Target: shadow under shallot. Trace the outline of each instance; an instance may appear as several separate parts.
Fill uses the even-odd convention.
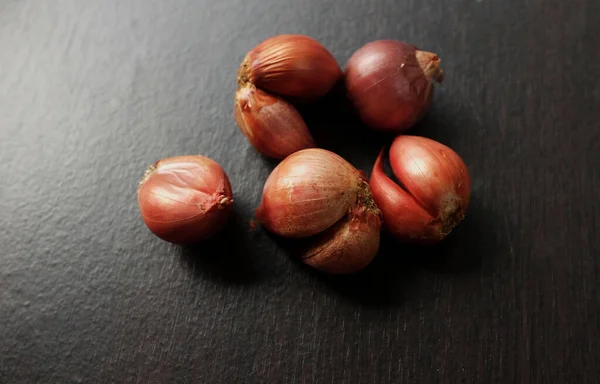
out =
[[[226,226],[212,238],[196,244],[182,246],[180,257],[182,264],[189,268],[195,277],[204,278],[209,278],[233,284],[249,284],[258,280],[259,276],[254,263],[255,258],[248,234],[250,227],[249,223],[236,212],[234,208]]]
[[[374,306],[381,307],[401,305],[410,298],[412,290],[422,288],[417,280],[422,278],[421,273],[427,270],[437,273],[455,275],[481,273],[485,254],[487,264],[493,263],[491,257],[495,254],[494,225],[474,200],[473,209],[467,213],[465,220],[452,231],[446,238],[436,245],[427,246],[403,243],[393,238],[384,231],[381,234],[381,242],[378,254],[370,265],[357,273],[346,275],[332,275],[315,270],[302,262],[302,253],[310,244],[310,239],[297,240],[282,238],[265,231],[270,238],[281,248],[298,267],[314,277],[327,288],[348,299],[365,306]]]
[[[372,263],[362,270],[352,274],[342,275],[328,274],[315,269],[302,262],[302,252],[309,247],[311,239],[286,239],[267,232],[268,236],[281,248],[298,267],[314,277],[327,288],[348,299],[365,306],[392,306],[401,305],[405,300],[410,289],[411,281],[415,278],[417,266],[413,263],[397,256],[401,251],[398,247],[398,243],[383,234],[379,251]]]
[[[369,128],[360,119],[347,96],[344,81],[339,81],[336,85],[327,95],[313,103],[299,106],[298,109],[305,121],[318,146],[336,153],[364,171],[369,171],[371,166],[380,150],[385,143],[391,141],[392,136],[380,133]]]
[[[358,273],[350,275],[331,275],[315,272],[321,282],[342,296],[360,304],[366,306],[386,307],[391,306],[401,306],[410,298],[410,294],[419,276],[418,266],[412,260],[403,258],[404,249],[396,242],[382,232],[380,251],[371,264]]]
[[[428,249],[419,263],[424,268],[441,274],[459,274],[480,273],[488,266],[494,263],[494,258],[504,247],[498,242],[497,233],[502,230],[498,225],[499,221],[494,219],[493,215],[481,207],[476,198],[472,198],[471,205],[463,222],[458,225],[444,240]]]

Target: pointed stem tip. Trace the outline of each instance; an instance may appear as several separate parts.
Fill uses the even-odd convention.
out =
[[[415,54],[418,62],[426,77],[431,82],[435,81],[439,83],[443,82],[443,72],[440,66],[441,60],[436,54],[429,52],[417,50]]]

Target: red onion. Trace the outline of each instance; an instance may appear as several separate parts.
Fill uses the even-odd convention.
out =
[[[441,82],[443,77],[442,71],[439,67],[440,61],[436,54],[418,50],[413,46],[400,41],[386,40],[370,42],[356,51],[348,61],[345,73],[345,79],[348,95],[362,120],[371,127],[384,132],[399,133],[413,126],[424,114],[428,109],[431,103],[433,92],[433,81]]]
[[[224,226],[230,213],[233,201],[230,183],[226,174],[220,165],[214,161],[204,156],[180,156],[165,159],[158,161],[147,170],[140,184],[138,191],[138,201],[142,217],[149,229],[156,235],[164,240],[175,243],[191,243],[209,238]]]
[[[251,85],[246,85],[236,92],[235,117],[238,125],[251,144],[263,155],[278,159],[282,159],[291,154],[302,149],[315,147],[314,141],[303,119],[294,107],[282,99],[271,95]]]
[[[323,271],[333,273],[351,273],[363,268],[375,257],[379,246],[379,234],[381,226],[380,213],[373,201],[368,185],[363,174],[338,155],[322,149],[306,149],[293,154],[280,163],[271,174],[265,184],[261,204],[256,213],[258,219],[265,228],[274,233],[288,238],[305,238],[314,236],[311,240],[314,244],[303,256],[304,262]]]
[[[470,199],[471,183],[467,167],[460,157],[448,147],[430,139],[413,136],[399,136],[394,141],[390,149],[390,161],[393,172],[401,186],[392,181],[383,171],[383,151],[379,156],[373,169],[370,184],[374,199],[383,214],[385,228],[396,237],[402,240],[423,243],[434,243],[441,240],[457,225],[463,220]]]
[[[294,107],[276,95],[285,97],[289,100],[302,101],[309,101],[325,95],[343,75],[342,71],[333,56],[316,40],[304,35],[280,35],[268,39],[254,47],[245,57],[238,71],[235,116],[237,124],[253,146],[261,153],[270,157],[281,159],[298,150],[314,147],[314,141],[303,119]]]
[[[266,91],[285,96],[301,99],[314,99],[325,95],[343,75],[342,71],[332,54],[317,41],[307,36],[301,35],[278,35],[265,40],[250,51],[243,60],[238,72],[238,84],[240,88],[250,83]]]

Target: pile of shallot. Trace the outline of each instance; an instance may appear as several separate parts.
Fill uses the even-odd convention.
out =
[[[439,56],[400,41],[384,40],[368,43],[351,55],[344,72],[329,51],[314,39],[301,35],[279,35],[263,41],[246,55],[238,71],[234,113],[237,124],[252,146],[263,155],[282,160],[266,180],[256,217],[265,229],[279,236],[306,241],[301,258],[307,265],[328,273],[340,274],[357,272],[367,266],[378,253],[381,227],[400,241],[433,245],[442,240],[463,220],[469,203],[471,184],[467,167],[458,154],[446,146],[431,139],[400,134],[418,122],[430,107],[435,83],[443,80]],[[179,156],[158,161],[147,170],[138,188],[138,200],[143,220],[154,234],[167,241],[180,244],[196,242],[211,237],[225,225],[234,202],[228,177],[219,163],[202,156]],[[324,96],[343,78],[349,99],[364,123],[373,129],[397,135],[390,145],[387,156],[395,181],[384,170],[386,151],[382,150],[375,163],[370,178],[335,153],[318,148],[306,124],[295,106]]]

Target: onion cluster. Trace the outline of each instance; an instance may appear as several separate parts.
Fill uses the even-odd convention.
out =
[[[367,182],[363,174],[341,157],[329,151],[321,149],[306,149],[290,155],[275,168],[265,183],[261,203],[256,212],[257,218],[266,229],[278,235],[291,238],[305,238],[316,236],[313,246],[303,255],[302,260],[313,267],[332,273],[350,273],[360,270],[374,258],[378,250],[381,224],[380,212],[374,202]]]
[[[395,137],[389,149],[389,162],[397,183],[384,172],[385,151],[380,151],[369,182],[363,173],[335,153],[317,148],[309,130],[293,103],[314,100],[328,93],[340,78],[344,77],[348,97],[363,121],[374,130],[398,134],[413,126],[430,108],[435,83],[443,79],[439,56],[400,41],[382,40],[367,44],[353,54],[343,72],[332,55],[316,40],[304,35],[279,35],[263,41],[246,55],[238,71],[234,113],[237,124],[252,146],[265,156],[282,160],[266,180],[256,217],[265,229],[279,236],[302,240],[307,247],[302,248],[301,261],[326,273],[354,273],[368,265],[378,253],[381,227],[399,240],[430,245],[441,240],[463,220],[470,201],[471,183],[467,167],[458,154],[443,144],[427,138],[403,135]],[[162,239],[176,243],[188,243],[208,239],[225,225],[233,204],[230,182],[223,168],[217,162],[202,156],[179,156],[158,161],[147,170],[138,188],[138,201],[143,220],[151,231]]]
[[[258,45],[247,54],[238,71],[238,90],[235,96],[235,118],[238,125],[251,144],[263,155],[278,159],[282,159],[298,150],[315,147],[314,141],[303,119],[294,107],[283,98],[298,101],[310,101],[325,95],[343,75],[342,71],[333,56],[316,40],[304,35],[280,35],[268,39]]]
[[[390,164],[393,172],[400,183],[399,186],[385,174],[383,168],[383,150],[378,157],[372,172],[370,183],[374,199],[382,211],[386,229],[394,236],[405,241],[430,244],[440,241],[457,225],[463,220],[469,203],[471,187],[470,177],[466,165],[456,153],[446,146],[430,139],[413,136],[398,136],[391,145],[389,152]]]

